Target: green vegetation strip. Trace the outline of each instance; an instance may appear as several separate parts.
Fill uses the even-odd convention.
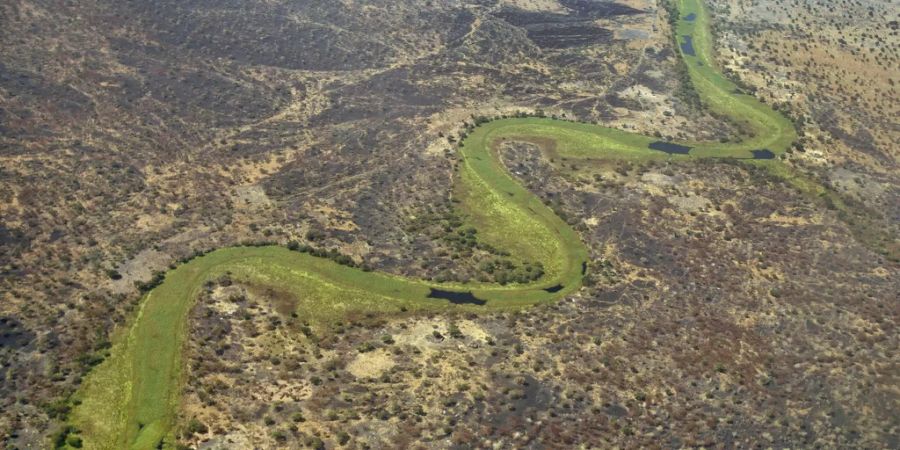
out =
[[[646,159],[671,157],[646,147],[657,139],[603,127],[541,118],[521,118],[490,121],[477,127],[461,144],[462,163],[455,194],[468,220],[478,231],[479,240],[510,253],[517,261],[540,261],[545,275],[529,284],[435,283],[370,272],[338,264],[330,260],[276,246],[224,248],[196,258],[168,272],[162,283],[147,294],[132,322],[115,337],[110,356],[89,375],[75,398],[77,405],[69,419],[88,449],[149,449],[174,445],[174,423],[185,373],[182,356],[189,312],[205,283],[227,273],[235,280],[268,286],[294,295],[298,300],[297,314],[315,324],[355,313],[446,310],[497,311],[553,301],[579,289],[589,254],[576,232],[536,197],[512,178],[493,149],[499,140],[536,139],[554,142],[553,151],[560,156],[585,159]],[[777,155],[785,151],[796,137],[791,122],[751,97],[738,93],[738,87],[715,71],[707,14],[699,0],[681,0],[678,5],[682,17],[694,13],[694,21],[678,20],[676,30],[679,40],[692,35],[695,55],[681,54],[698,95],[710,109],[734,121],[751,136],[739,143],[678,143],[693,148],[684,158],[708,156],[749,158],[753,150],[767,149]],[[473,293],[484,305],[452,305],[446,300],[427,297],[432,289]]]

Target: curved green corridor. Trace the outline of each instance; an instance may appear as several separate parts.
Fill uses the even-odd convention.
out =
[[[188,327],[186,321],[195,300],[205,282],[229,272],[236,280],[273,286],[297,296],[299,311],[312,320],[325,320],[354,312],[432,311],[449,309],[502,310],[553,301],[580,288],[589,253],[576,232],[508,173],[493,148],[499,140],[551,139],[559,156],[576,159],[732,157],[741,158],[770,158],[784,152],[797,137],[790,121],[752,97],[739,93],[739,88],[716,71],[709,29],[709,17],[700,0],[679,0],[680,16],[675,31],[681,54],[698,95],[709,109],[730,119],[750,136],[739,143],[678,142],[658,144],[657,139],[599,126],[540,118],[503,119],[489,122],[476,128],[463,142],[456,198],[471,225],[478,229],[478,239],[508,252],[517,260],[542,262],[545,275],[530,284],[438,284],[343,266],[326,259],[276,246],[226,248],[198,257],[168,272],[163,283],[146,295],[135,318],[115,337],[111,355],[88,376],[75,398],[80,402],[69,419],[83,437],[86,448],[156,448],[171,437],[184,377],[182,354]],[[447,292],[457,292],[472,304],[453,305]],[[676,149],[670,153],[652,148]]]

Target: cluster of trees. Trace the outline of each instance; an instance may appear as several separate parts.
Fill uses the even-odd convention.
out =
[[[577,122],[579,121],[567,117],[565,113],[559,115],[553,114],[549,116],[541,109],[537,109],[534,113],[530,113],[523,111],[517,111],[512,114],[505,114],[493,116],[475,115],[471,116],[472,122],[466,121],[462,123],[463,129],[459,134],[459,143],[461,144],[469,134],[473,132],[477,127],[486,123],[496,120],[512,118],[526,118],[530,117],[543,118],[550,118],[554,120],[561,120],[571,122]],[[457,142],[457,138],[448,135],[447,140],[451,143]],[[443,136],[442,132],[439,136]]]
[[[74,448],[82,448],[83,444],[82,438],[78,436],[79,430],[72,426],[64,426],[50,437],[56,450],[68,446]]]
[[[335,249],[327,249],[315,247],[306,244],[302,244],[297,241],[292,241],[288,244],[288,248],[293,251],[297,251],[303,253],[307,253],[313,256],[330,259],[331,260],[338,264],[350,267],[359,268],[365,271],[372,271],[372,267],[365,263],[359,264],[350,256],[342,253]]]
[[[139,291],[144,292],[148,292],[161,284],[165,279],[165,272],[161,271],[157,271],[150,280],[145,282],[137,281],[134,282]]]
[[[675,96],[691,107],[696,108],[702,107],[702,103],[698,94],[690,78],[687,66],[683,59],[678,58],[677,67],[678,87],[675,92]],[[671,30],[675,30],[680,17],[680,13],[675,2],[671,0],[667,0],[662,3],[663,8],[667,11],[668,19]],[[672,48],[679,48],[676,34],[672,32]]]
[[[351,257],[342,253],[335,249],[325,249],[311,246],[307,244],[302,244],[297,241],[292,241],[287,244],[290,250],[308,253],[314,256],[329,259],[339,264],[351,267],[359,268],[365,271],[370,271],[373,269],[366,263],[359,264]],[[148,292],[161,284],[165,280],[166,274],[164,271],[157,271],[150,280],[144,282],[140,281],[133,282],[140,292]],[[178,260],[178,264],[182,264],[209,253],[209,250],[196,250],[191,254]],[[279,245],[276,241],[244,241],[240,245],[245,246],[260,247],[274,245]],[[107,275],[114,280],[119,280],[123,276],[116,270],[112,269],[107,271]],[[315,232],[309,232],[307,238],[311,240],[316,240],[321,239],[321,236]],[[174,269],[178,265],[174,263],[170,265],[170,269]]]
[[[483,274],[489,275],[496,282],[501,284],[514,283],[528,283],[539,279],[544,273],[543,265],[539,262],[527,262],[521,265],[517,265],[508,259],[502,258],[496,258],[483,261],[478,266],[483,278],[489,278]]]

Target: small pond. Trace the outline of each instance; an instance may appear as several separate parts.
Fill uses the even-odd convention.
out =
[[[431,288],[428,298],[444,299],[449,301],[454,304],[466,304],[483,305],[487,302],[476,297],[470,292],[448,291]]]
[[[681,145],[668,142],[660,141],[649,143],[648,148],[654,150],[662,151],[669,154],[688,154],[691,149],[691,147]]]
[[[689,35],[683,35],[682,37],[684,42],[680,45],[683,53],[692,56],[696,56],[695,51],[693,46],[692,37]]]
[[[767,149],[762,149],[758,150],[752,150],[753,159],[775,159],[775,154],[771,151]]]

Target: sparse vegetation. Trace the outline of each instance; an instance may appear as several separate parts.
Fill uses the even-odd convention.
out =
[[[236,447],[293,448],[448,446],[473,447],[714,447],[726,442],[741,447],[895,448],[890,384],[878,382],[897,343],[890,299],[898,289],[896,134],[888,117],[896,116],[897,17],[885,2],[771,0],[675,0],[644,11],[612,2],[410,2],[243,2],[69,2],[51,7],[35,0],[14,0],[0,7],[0,180],[0,367],[0,448]],[[687,156],[647,149],[654,140],[692,146]],[[771,149],[773,160],[702,159],[697,156],[746,156]]]

